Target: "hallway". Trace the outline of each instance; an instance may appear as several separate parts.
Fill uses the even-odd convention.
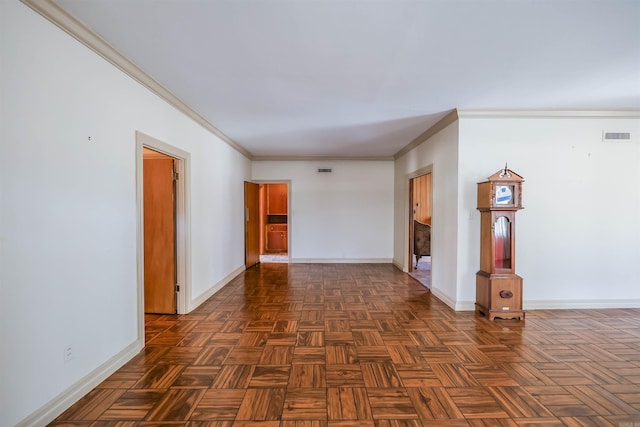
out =
[[[523,425],[568,426],[618,426],[640,422],[640,309],[530,311],[524,321],[489,321],[470,312],[455,312],[433,296],[423,285],[389,264],[262,264],[243,273],[191,314],[174,316],[148,315],[146,325],[147,346],[142,352],[53,422],[57,426],[125,426],[148,425],[239,427],[334,427],[519,426]]]

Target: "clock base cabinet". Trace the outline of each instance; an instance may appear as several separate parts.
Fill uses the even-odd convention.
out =
[[[476,275],[476,312],[483,314],[490,320],[497,318],[506,319],[524,319],[525,313],[522,309],[522,296],[523,280],[520,276],[513,274],[490,274],[480,271]]]

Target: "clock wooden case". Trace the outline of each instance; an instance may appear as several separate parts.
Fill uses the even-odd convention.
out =
[[[517,211],[522,209],[522,188],[523,178],[506,167],[490,176],[486,181],[478,183],[477,208],[481,212],[480,259],[480,269],[476,275],[476,312],[486,315],[491,321],[496,318],[509,319],[524,319],[525,313],[522,308],[522,293],[523,279],[515,273],[515,216]]]

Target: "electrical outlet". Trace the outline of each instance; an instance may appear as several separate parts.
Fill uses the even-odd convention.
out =
[[[64,347],[64,362],[67,363],[72,360],[73,356],[73,349],[71,345],[68,345]]]

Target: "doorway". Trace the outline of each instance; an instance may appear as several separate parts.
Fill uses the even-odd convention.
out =
[[[290,239],[289,218],[289,208],[290,200],[289,182],[259,183],[245,182],[245,267],[249,268],[260,263],[288,263],[290,259],[289,243]]]
[[[260,248],[260,263],[289,263],[289,187],[287,183],[264,183],[260,185]]]
[[[409,180],[409,257],[408,270],[410,275],[428,287],[431,287],[431,245],[432,207],[432,174],[430,172],[417,175]]]
[[[188,312],[188,297],[190,293],[190,280],[188,266],[189,231],[187,189],[189,184],[190,158],[189,153],[140,132],[136,132],[136,196],[138,217],[137,236],[137,284],[138,306],[138,337],[141,342],[145,343],[145,312],[163,312],[175,314],[184,314]],[[157,173],[164,175],[161,193],[170,195],[169,199],[165,198],[163,207],[145,206],[145,194],[156,190],[145,189],[145,176],[153,169],[165,170]],[[154,248],[166,256],[166,265],[152,265],[146,262],[152,255],[145,248],[145,239],[151,232],[149,227],[162,229],[167,232],[164,236],[163,248]],[[154,275],[149,269],[162,273],[162,277],[168,278],[164,288],[160,291],[158,299],[169,303],[165,308],[154,308],[146,307],[146,301],[157,297],[149,295],[149,277]],[[145,214],[160,208],[164,213],[154,226]]]

